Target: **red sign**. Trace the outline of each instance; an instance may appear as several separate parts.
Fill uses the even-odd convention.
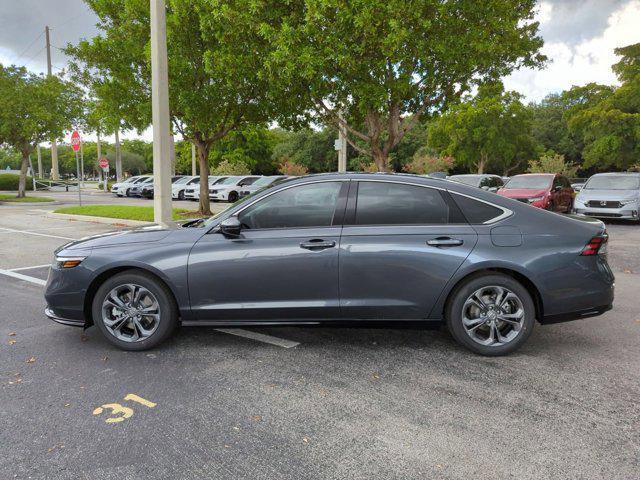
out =
[[[71,136],[71,145],[74,151],[77,152],[80,148],[81,139],[79,134],[78,131],[73,131],[72,135]]]
[[[108,169],[109,165],[109,162],[107,158],[105,157],[104,157],[99,160],[99,166],[103,169]]]

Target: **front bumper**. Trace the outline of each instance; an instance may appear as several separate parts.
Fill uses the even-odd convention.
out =
[[[638,206],[634,204],[623,206],[619,208],[600,208],[590,207],[583,204],[577,204],[574,209],[575,213],[598,218],[614,218],[626,220],[639,220]]]
[[[54,310],[47,306],[44,311],[45,315],[50,319],[60,324],[67,325],[67,326],[84,327],[85,325],[85,321],[81,320],[65,318],[56,313]]]

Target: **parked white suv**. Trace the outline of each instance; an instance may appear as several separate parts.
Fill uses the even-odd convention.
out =
[[[145,181],[151,177],[148,175],[140,175],[131,177],[121,182],[114,184],[111,188],[111,192],[119,196],[126,196],[129,189],[134,185]]]
[[[200,199],[200,184],[198,180],[198,183],[194,185],[189,185],[185,191],[184,195],[185,199],[188,199],[196,201]],[[216,184],[226,180],[229,176],[210,176],[208,179],[209,187],[210,191],[214,184]]]
[[[250,185],[260,178],[260,176],[231,176],[210,190],[210,199],[214,201],[227,201],[233,203],[239,199],[239,192],[245,187]]]
[[[184,200],[185,196],[185,190],[191,186],[199,182],[199,176],[184,176],[172,183],[172,199]]]

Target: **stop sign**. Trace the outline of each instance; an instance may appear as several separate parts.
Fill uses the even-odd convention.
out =
[[[99,160],[99,166],[103,169],[107,169],[109,166],[109,162],[107,158],[105,157],[104,157]]]
[[[81,139],[79,134],[78,131],[73,131],[72,135],[71,136],[71,145],[73,149],[73,150],[77,152],[80,148]]]

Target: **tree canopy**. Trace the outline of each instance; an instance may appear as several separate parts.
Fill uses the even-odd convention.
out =
[[[535,0],[491,0],[480,2],[473,0],[419,0],[408,5],[404,0],[354,0],[342,2],[331,0],[307,0],[298,2],[276,2],[280,7],[266,8],[267,1],[249,2],[255,10],[256,28],[274,47],[267,58],[272,89],[284,93],[293,108],[286,108],[280,120],[294,123],[316,119],[334,127],[346,119],[349,143],[362,154],[372,156],[379,171],[387,170],[390,152],[424,116],[443,111],[449,103],[454,102],[476,82],[486,78],[505,75],[520,66],[537,67],[545,60],[539,52],[543,40],[537,35],[538,23],[533,20]],[[280,15],[274,22],[272,13],[265,19],[261,12],[280,10]]]
[[[0,143],[11,147],[20,153],[22,158],[18,197],[25,196],[25,182],[29,156],[35,149],[37,144],[49,138],[57,138],[72,127],[81,115],[80,92],[76,86],[54,76],[46,77],[27,72],[26,68],[11,66],[7,67],[0,65],[0,136]]]

